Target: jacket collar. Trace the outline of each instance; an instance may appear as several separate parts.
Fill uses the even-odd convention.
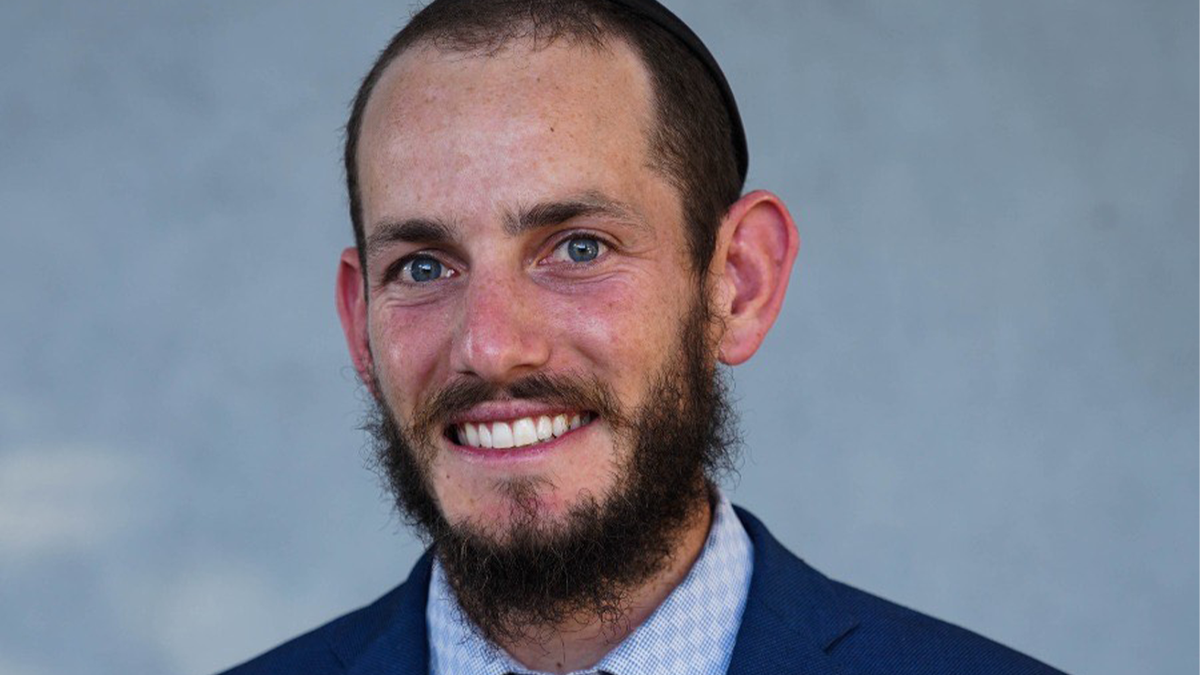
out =
[[[839,671],[827,652],[835,642],[858,625],[858,621],[843,605],[830,581],[791,553],[771,535],[761,521],[740,507],[734,507],[754,546],[754,568],[748,597],[729,670],[730,675],[780,674],[799,671],[813,675],[833,675]]]
[[[827,652],[835,642],[859,625],[857,620],[841,603],[831,582],[781,545],[755,516],[737,506],[733,507],[754,545],[754,562],[750,587],[729,670],[729,675],[780,675],[801,669],[808,675],[834,675],[840,673]],[[407,581],[366,611],[362,621],[344,622],[331,634],[331,647],[346,667],[348,675],[386,675],[429,672],[426,615],[432,558],[428,551],[415,565]]]

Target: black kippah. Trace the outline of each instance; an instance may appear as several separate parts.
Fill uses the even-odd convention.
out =
[[[704,65],[717,85],[725,104],[730,119],[732,140],[740,178],[744,183],[748,168],[748,149],[744,129],[732,91],[715,59],[697,35],[679,18],[656,0],[611,0],[616,3],[652,21],[680,40]]]

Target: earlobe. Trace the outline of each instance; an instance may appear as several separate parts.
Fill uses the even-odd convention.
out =
[[[338,268],[336,284],[336,305],[352,361],[361,381],[369,387],[374,387],[370,371],[371,363],[367,314],[367,301],[365,283],[356,247],[349,247],[342,252]]]
[[[755,191],[744,196],[729,209],[722,223],[718,249],[720,259],[714,267],[719,273],[718,309],[724,318],[724,330],[720,339],[720,361],[735,366],[750,358],[757,350],[781,309],[793,264],[799,248],[799,236],[791,216],[783,202],[775,195],[766,191]]]

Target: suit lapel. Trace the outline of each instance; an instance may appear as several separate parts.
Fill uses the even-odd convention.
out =
[[[782,546],[755,517],[739,507],[734,507],[754,546],[754,569],[746,607],[736,641],[729,671],[729,675],[781,675],[791,673],[810,675],[834,675],[840,672],[827,652],[828,648],[857,625],[857,620],[841,603],[829,581]]]

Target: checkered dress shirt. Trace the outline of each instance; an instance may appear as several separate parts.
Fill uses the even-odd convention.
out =
[[[752,570],[753,545],[727,498],[721,493],[705,547],[684,580],[646,620],[592,668],[576,671],[571,675],[679,675],[719,675],[727,671],[748,593]],[[462,615],[441,567],[435,560],[426,612],[430,650],[430,675],[542,675],[521,665],[502,650],[491,646]]]

